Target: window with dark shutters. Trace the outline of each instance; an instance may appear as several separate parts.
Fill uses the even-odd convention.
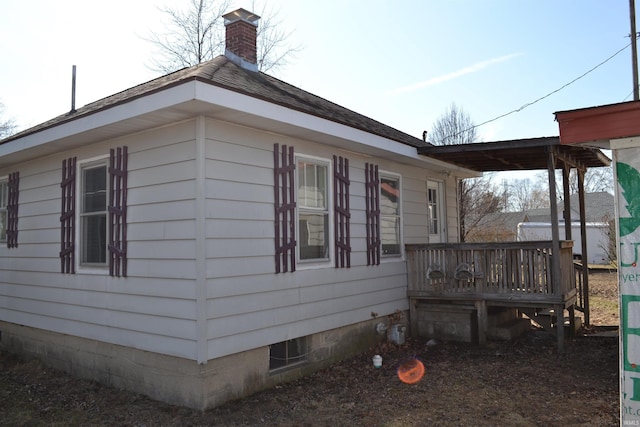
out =
[[[125,146],[115,149],[111,149],[110,154],[108,174],[109,178],[108,220],[109,232],[108,250],[109,254],[109,274],[112,276],[123,277],[127,277],[127,188],[128,148]]]
[[[76,156],[68,159],[63,160],[62,167],[61,196],[61,214],[60,218],[61,226],[61,249],[59,254],[61,262],[61,273],[75,273],[74,255],[75,251],[75,217],[76,195]]]
[[[9,173],[7,185],[8,192],[7,203],[7,219],[6,230],[7,248],[18,248],[18,214],[19,200],[18,202],[19,194],[19,172]]]
[[[378,166],[367,163],[365,165],[365,184],[366,222],[367,265],[380,265],[380,250],[381,246],[380,233],[380,205],[379,198],[380,190],[379,188],[380,182],[378,170]]]
[[[335,268],[350,267],[350,257],[351,253],[350,238],[350,223],[349,190],[350,183],[349,176],[349,163],[348,159],[341,157],[333,156],[334,170],[334,231],[335,253]]]
[[[294,148],[283,145],[281,151],[279,144],[274,144],[274,197],[275,219],[275,269],[276,273],[295,271],[296,265],[296,259],[295,250],[296,246],[295,231],[295,171]]]

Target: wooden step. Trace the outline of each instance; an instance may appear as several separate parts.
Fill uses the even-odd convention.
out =
[[[552,309],[521,309],[520,311],[526,315],[526,316],[543,329],[547,331],[551,331],[553,326],[556,322],[556,318],[555,314]]]
[[[487,332],[487,336],[492,339],[496,339],[510,341],[531,329],[531,323],[529,318],[515,318],[499,325],[489,328]]]

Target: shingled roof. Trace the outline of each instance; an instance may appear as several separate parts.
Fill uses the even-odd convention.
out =
[[[86,105],[72,112],[60,116],[2,140],[0,144],[5,144],[17,139],[69,121],[84,117],[191,80],[200,81],[288,108],[309,114],[367,132],[414,147],[419,147],[431,145],[417,138],[386,125],[263,73],[245,69],[233,63],[226,57],[221,55],[207,62],[177,71],[123,91]]]

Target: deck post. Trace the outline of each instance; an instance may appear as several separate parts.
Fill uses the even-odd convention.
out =
[[[575,336],[576,327],[575,318],[575,305],[570,305],[572,306],[568,307],[569,319],[570,328],[569,332],[569,336],[573,337],[574,336]]]
[[[476,300],[475,305],[477,313],[478,333],[478,341],[480,345],[486,345],[487,341],[487,336],[486,336],[488,324],[488,320],[486,300],[482,299],[483,300]]]
[[[416,307],[417,303],[417,299],[413,298],[409,298],[409,307],[410,329],[410,333],[413,338],[418,337],[418,326],[417,311]]]
[[[564,304],[556,304],[554,309],[556,316],[557,339],[558,353],[563,353],[564,349]]]
[[[584,184],[585,170],[581,169],[578,169],[578,190],[579,200],[580,222],[582,261],[583,268],[581,272],[582,276],[583,289],[582,287],[583,297],[584,322],[586,326],[590,325],[589,289],[589,278],[587,241],[586,220],[585,193]]]
[[[557,193],[557,188],[555,176],[555,166],[557,153],[556,147],[547,147],[548,153],[548,169],[550,208],[552,228],[552,272],[553,294],[557,296],[563,297],[564,291],[560,266],[559,218],[558,214]],[[557,334],[557,344],[559,353],[563,352],[564,348],[564,304],[556,304],[555,307]],[[570,229],[571,225],[569,222],[568,226]],[[564,225],[566,230],[567,224]]]

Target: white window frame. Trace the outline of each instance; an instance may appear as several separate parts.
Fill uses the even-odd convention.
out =
[[[445,192],[446,186],[444,181],[429,179],[427,181],[427,230],[430,242],[431,240],[431,236],[437,236],[441,243],[447,242],[447,223],[446,196]],[[438,233],[432,233],[432,220],[430,207],[429,194],[430,187],[435,187],[437,195],[437,214],[439,215],[438,220]]]
[[[0,242],[7,242],[6,230],[7,232],[8,211],[7,207],[8,203],[8,177],[7,176],[0,178],[0,223],[2,228],[0,228]]]
[[[308,362],[309,348],[309,344],[310,340],[305,336],[273,344],[269,346],[269,371],[272,373],[280,372],[297,367]],[[275,347],[278,350],[284,350],[285,354],[281,358],[273,355]],[[293,355],[290,356],[289,348],[301,347],[301,352],[296,351]],[[276,365],[274,366],[274,360]]]
[[[109,259],[108,248],[109,224],[108,206],[109,184],[109,157],[106,155],[84,160],[77,163],[76,196],[76,258],[75,256],[76,271],[85,273],[104,274],[108,274],[108,263]],[[103,213],[106,215],[105,226],[105,263],[86,263],[82,261],[84,248],[83,229],[83,218],[87,216],[95,216]],[[85,215],[83,211],[84,196],[83,192],[84,188],[84,171],[88,169],[96,168],[99,167],[105,167],[106,188],[105,189],[105,211],[91,213],[91,215]]]
[[[332,163],[330,159],[306,155],[296,154],[294,159],[296,168],[295,171],[295,189],[296,207],[295,211],[296,247],[296,263],[298,269],[326,267],[331,265],[334,258],[333,207],[333,178]],[[300,231],[300,223],[299,219],[301,210],[303,212],[325,212],[327,215],[327,221],[328,227],[327,232],[328,258],[305,259],[301,259],[300,252],[301,246]],[[299,164],[301,161],[326,167],[326,199],[325,208],[321,210],[310,207],[302,207],[299,198]]]
[[[380,170],[379,171],[379,178],[380,182],[379,187],[379,196],[380,204],[382,205],[382,183],[383,179],[394,180],[398,182],[398,213],[394,215],[384,214],[382,211],[382,206],[380,208],[380,239],[382,240],[383,233],[382,228],[383,218],[392,216],[399,218],[399,253],[387,254],[384,253],[383,244],[381,240],[380,252],[381,256],[381,261],[388,260],[399,260],[404,259],[404,240],[403,231],[404,227],[403,212],[402,176],[396,173]]]

